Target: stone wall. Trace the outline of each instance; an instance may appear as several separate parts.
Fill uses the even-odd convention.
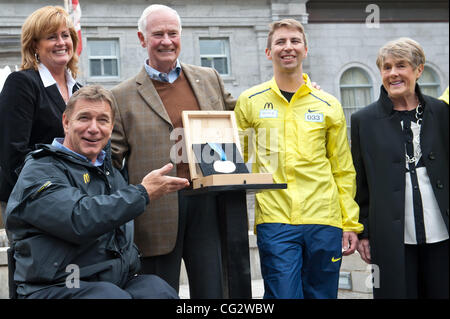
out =
[[[426,64],[436,72],[439,78],[442,92],[449,83],[449,34],[448,23],[382,23],[378,29],[368,28],[363,24],[354,23],[328,24],[309,24],[305,26],[309,42],[308,56],[305,61],[306,65],[305,70],[313,80],[320,84],[323,89],[341,100],[339,84],[340,77],[345,70],[353,66],[362,68],[368,73],[373,85],[373,92],[372,101],[379,97],[379,90],[382,84],[380,74],[375,62],[379,48],[389,41],[401,37],[409,37],[419,42],[424,49],[426,57]]]
[[[264,54],[269,23],[280,18],[293,17],[304,23],[308,38],[308,56],[304,63],[304,70],[326,91],[340,98],[339,82],[340,76],[349,66],[360,66],[368,72],[373,82],[373,100],[378,96],[381,83],[379,73],[375,65],[377,51],[384,43],[395,38],[405,36],[416,40],[424,47],[428,65],[438,74],[442,92],[449,83],[449,33],[448,22],[420,22],[380,23],[379,28],[369,28],[363,23],[308,23],[308,13],[305,6],[306,0],[273,0],[269,1],[251,0],[244,1],[234,0],[205,2],[201,1],[162,0],[158,3],[166,4],[176,9],[180,14],[183,27],[180,60],[187,63],[200,65],[199,37],[228,38],[230,45],[231,75],[223,77],[226,89],[236,97],[246,89],[272,77],[272,66]],[[133,0],[126,3],[97,0],[81,2],[82,16],[83,51],[80,58],[80,75],[78,79],[83,84],[96,83],[111,87],[136,74],[142,66],[146,57],[146,50],[140,46],[137,36],[137,21],[142,11],[149,3],[143,0]],[[20,28],[27,16],[36,9],[42,6],[42,2],[35,0],[18,0],[11,2],[0,0],[0,67],[20,65]],[[87,39],[119,39],[120,53],[120,73],[117,79],[106,79],[90,78],[87,73],[89,65]],[[63,1],[51,0],[45,4],[61,5]]]
[[[0,247],[0,299],[9,299],[8,280],[7,254],[6,252],[8,247]]]

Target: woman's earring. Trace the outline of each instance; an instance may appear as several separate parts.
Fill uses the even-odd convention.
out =
[[[39,56],[36,52],[34,55],[37,62],[40,63]]]

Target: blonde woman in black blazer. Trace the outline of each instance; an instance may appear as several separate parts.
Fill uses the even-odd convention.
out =
[[[423,71],[425,60],[423,49],[417,42],[407,38],[401,38],[390,42],[380,49],[377,61],[383,83],[378,101],[353,114],[351,121],[352,154],[357,176],[357,191],[356,200],[360,206],[360,221],[364,226],[364,231],[360,236],[359,253],[366,262],[376,265],[374,275],[374,298],[449,298],[449,237],[448,232],[449,208],[449,106],[442,101],[422,94],[417,81]]]
[[[26,154],[33,149],[36,143],[51,143],[54,137],[63,137],[62,116],[69,98],[81,85],[74,80],[78,70],[77,66],[78,58],[76,51],[79,39],[67,12],[62,7],[47,6],[33,12],[26,20],[22,28],[21,41],[22,61],[21,70],[10,74],[5,82],[3,89],[0,95],[0,201],[6,202],[15,184]]]

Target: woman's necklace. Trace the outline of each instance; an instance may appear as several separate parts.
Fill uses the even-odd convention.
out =
[[[416,124],[416,129],[413,129],[413,125],[411,125],[411,129],[413,133],[413,138],[414,156],[410,157],[405,153],[407,163],[415,163],[419,160],[422,155],[420,143],[420,134],[422,122],[423,114],[423,106],[419,103],[417,107],[416,106],[416,111],[415,116],[417,120]]]
[[[423,107],[420,103],[420,101],[418,105],[416,108],[416,112],[415,116],[417,120],[417,123],[420,127],[422,123],[423,113]]]

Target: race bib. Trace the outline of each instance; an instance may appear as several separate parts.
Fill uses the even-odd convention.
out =
[[[322,122],[324,121],[324,117],[323,113],[311,113],[307,112],[309,113],[305,113],[305,121],[310,122]]]
[[[260,110],[260,118],[277,118],[278,116],[278,112],[277,110],[269,109],[262,109],[264,110]]]

